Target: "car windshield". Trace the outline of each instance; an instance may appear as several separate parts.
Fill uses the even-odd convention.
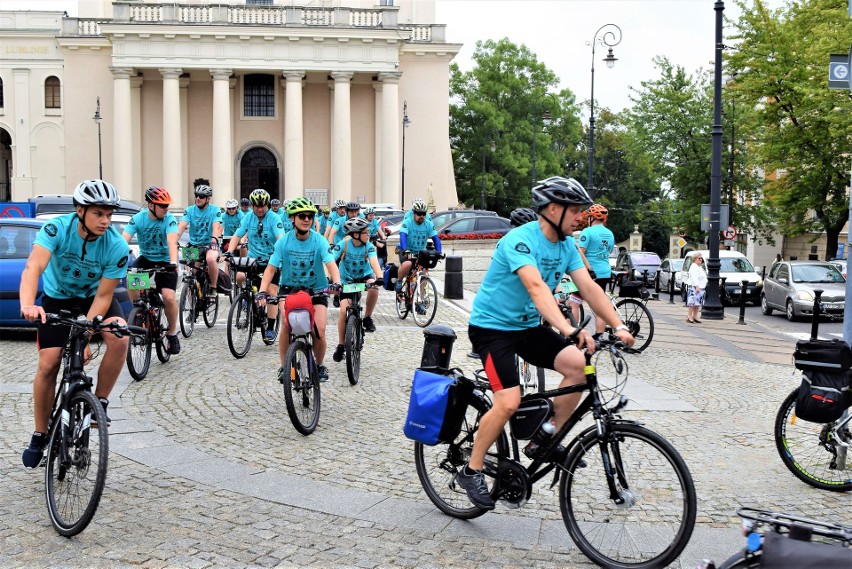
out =
[[[796,265],[792,266],[792,278],[793,282],[804,283],[844,283],[843,275],[834,267],[826,264],[827,265]]]
[[[682,268],[684,260],[682,259],[673,259],[670,261],[671,265],[671,270],[676,271],[680,271]]]
[[[650,265],[658,266],[661,262],[659,257],[653,253],[632,253],[631,255],[634,265],[641,265],[645,266]]]
[[[746,258],[734,257],[732,258],[720,258],[721,265],[720,272],[731,273],[743,273],[754,272],[754,268]]]

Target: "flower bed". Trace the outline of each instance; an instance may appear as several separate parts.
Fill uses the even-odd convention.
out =
[[[479,240],[498,239],[502,238],[505,234],[497,233],[482,234],[470,233],[464,233],[460,234],[440,234],[439,237],[442,241],[447,240]]]

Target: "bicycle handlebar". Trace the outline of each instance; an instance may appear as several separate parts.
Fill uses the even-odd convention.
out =
[[[145,328],[132,325],[124,324],[114,321],[107,323],[103,323],[103,317],[99,316],[92,320],[88,320],[84,317],[72,318],[70,312],[62,311],[59,313],[48,313],[45,315],[47,324],[58,325],[66,325],[81,331],[104,332],[112,333],[120,338],[126,334],[130,334],[136,336],[144,336],[148,333]]]

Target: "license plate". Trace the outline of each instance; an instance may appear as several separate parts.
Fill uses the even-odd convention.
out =
[[[844,303],[840,302],[835,302],[831,303],[824,303],[823,305],[826,310],[842,310],[844,307]]]

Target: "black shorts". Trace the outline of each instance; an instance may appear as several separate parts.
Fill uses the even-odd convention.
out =
[[[407,261],[412,261],[413,263],[416,258],[416,254],[412,253],[413,254],[406,254],[403,250],[399,250],[399,254],[398,252],[399,258],[400,266]]]
[[[346,284],[362,283],[366,283],[369,281],[375,280],[374,276],[370,275],[372,276],[364,277],[352,280],[351,282]],[[341,293],[339,297],[341,301],[346,300],[351,300],[356,293]]]
[[[154,275],[155,279],[155,285],[158,290],[167,289],[175,290],[177,287],[178,277],[177,272],[167,272],[165,273],[157,273]],[[134,268],[141,269],[147,269],[163,267],[171,264],[166,261],[152,261],[143,256],[139,256],[134,263]]]
[[[87,298],[56,299],[44,295],[42,299],[42,307],[46,313],[57,313],[61,310],[67,310],[72,312],[72,317],[87,314],[95,298],[94,296]],[[63,347],[70,333],[70,327],[66,326],[38,323],[37,344],[38,349]],[[117,299],[113,298],[110,306],[104,316],[105,319],[115,317],[126,318]]]
[[[596,284],[605,292],[608,292],[608,289],[610,285],[611,278],[610,277],[607,277],[603,278],[599,278],[595,279]]]
[[[519,331],[505,331],[489,329],[469,325],[468,333],[473,349],[479,356],[483,363],[485,371],[494,392],[519,385],[518,367],[514,356],[519,356],[529,363],[538,367],[554,369],[556,356],[568,345],[567,340],[551,328],[539,326]]]

